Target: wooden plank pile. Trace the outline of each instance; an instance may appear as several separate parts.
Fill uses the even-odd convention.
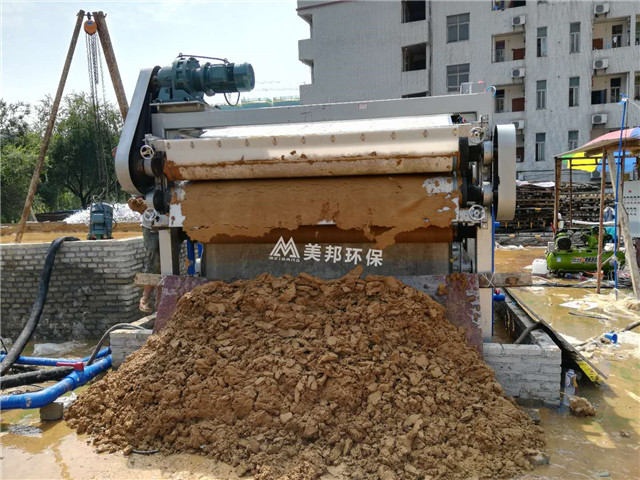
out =
[[[509,222],[502,222],[497,232],[532,231],[550,231],[553,223],[554,197],[554,186],[542,186],[530,183],[525,183],[517,186],[516,191],[516,210],[514,220]],[[572,217],[574,221],[579,220],[597,222],[599,217],[599,185],[587,183],[574,183],[572,197]],[[560,212],[565,223],[565,227],[569,225],[570,213],[570,195],[568,182],[563,182],[560,198]],[[613,207],[614,199],[613,192],[609,188],[605,195],[605,205]]]

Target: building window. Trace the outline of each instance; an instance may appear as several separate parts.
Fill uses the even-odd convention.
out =
[[[514,8],[526,5],[526,0],[493,0],[492,6],[492,10],[496,11],[497,10],[504,10],[510,8]]]
[[[546,133],[536,133],[536,142],[535,161],[545,161],[545,147]]]
[[[504,110],[505,90],[501,89],[503,90],[496,90],[495,101],[495,113],[502,113],[506,110]]]
[[[408,46],[402,48],[403,60],[403,71],[423,70],[426,69],[426,43],[419,44]]]
[[[580,22],[570,23],[570,53],[575,53],[580,52]]]
[[[506,61],[505,56],[505,42],[504,40],[500,40],[495,42],[495,51],[494,62],[498,63]]]
[[[516,163],[523,163],[524,161],[524,147],[517,147],[516,150]]]
[[[546,80],[536,81],[536,109],[541,110],[546,109],[546,94],[547,84]]]
[[[611,80],[610,99],[610,103],[616,103],[620,101],[621,85],[621,80],[623,80],[620,77],[616,78],[612,78]]]
[[[537,29],[537,57],[547,57],[547,27],[541,27]]]
[[[579,106],[579,91],[580,77],[571,77],[569,80],[569,107]]]
[[[606,103],[606,93],[607,93],[606,89],[601,89],[603,90],[595,90],[591,92],[591,104],[593,105]]]
[[[402,23],[406,23],[424,20],[426,19],[426,1],[421,1],[403,0],[402,5]]]
[[[402,95],[402,98],[411,98],[426,97],[428,93],[427,91],[422,91],[424,92],[420,92]]]
[[[622,42],[623,38],[622,39],[623,29],[623,25],[613,25],[612,28],[612,48],[618,48],[622,46]]]
[[[568,150],[573,150],[577,148],[578,148],[578,138],[579,132],[576,130],[571,130],[573,131],[568,131]]]
[[[458,91],[461,83],[469,82],[469,64],[460,64],[458,65],[453,65],[447,66],[447,87],[448,91]]]
[[[634,100],[639,101],[640,99],[640,73],[636,73],[635,76],[635,81],[634,96]]]
[[[464,41],[469,39],[469,35],[470,13],[447,16],[447,43]]]

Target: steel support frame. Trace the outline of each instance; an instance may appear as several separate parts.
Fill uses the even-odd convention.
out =
[[[278,124],[367,119],[424,115],[455,114],[467,115],[467,121],[479,122],[483,120],[489,123],[492,109],[492,96],[488,93],[404,99],[397,99],[310,105],[306,105],[240,110],[222,110],[208,106],[204,111],[161,113],[152,114],[153,135],[162,138],[170,138],[171,133],[183,130],[203,130],[211,128],[237,126]]]

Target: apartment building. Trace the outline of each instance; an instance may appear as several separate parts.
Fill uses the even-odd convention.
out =
[[[622,94],[640,100],[640,1],[575,1],[545,0],[513,1],[491,0],[460,1],[321,1],[298,0],[298,15],[309,24],[310,37],[299,41],[299,59],[311,69],[312,84],[299,86],[302,104],[453,94],[458,92],[461,82],[474,82],[495,87],[495,112],[491,122],[516,124],[518,178],[530,180],[553,179],[553,155],[576,147],[604,133],[621,128],[622,107],[618,103]],[[629,108],[627,125],[640,125],[640,109]]]

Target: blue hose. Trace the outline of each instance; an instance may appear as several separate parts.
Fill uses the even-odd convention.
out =
[[[40,391],[29,393],[14,395],[6,395],[0,396],[0,410],[40,408],[49,404],[65,393],[83,385],[99,374],[109,369],[112,364],[112,357],[110,354],[89,366],[83,371],[74,371],[57,383]]]
[[[35,357],[20,356],[15,362],[15,364],[27,365],[46,366],[56,366],[58,362],[81,362],[85,363],[89,361],[90,355],[82,359],[63,359],[61,358],[57,359],[53,358]],[[104,357],[110,353],[110,348],[107,347],[100,350],[100,352],[96,355],[96,359]],[[6,355],[4,352],[0,356],[0,361],[3,360]]]

